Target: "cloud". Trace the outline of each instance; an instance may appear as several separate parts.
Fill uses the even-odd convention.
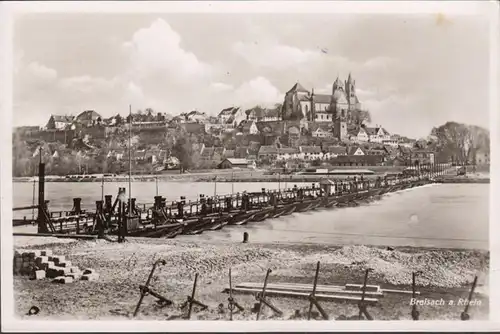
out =
[[[234,97],[235,101],[238,101],[238,104],[244,107],[250,107],[258,104],[262,106],[269,106],[282,101],[284,96],[269,80],[263,77],[258,77],[244,83],[234,91]]]
[[[210,88],[216,92],[225,92],[233,90],[234,88],[233,86],[225,83],[217,82],[215,82],[210,85]]]
[[[124,49],[128,56],[132,67],[133,74],[142,78],[144,77],[161,75],[177,83],[188,83],[197,80],[209,77],[212,70],[211,66],[198,59],[196,55],[191,52],[184,50],[181,45],[182,40],[180,35],[163,19],[157,19],[147,28],[140,29],[134,33],[131,39],[123,44]]]
[[[310,63],[320,60],[322,55],[320,51],[304,49],[304,50],[294,47],[286,45],[266,43],[250,43],[236,42],[232,47],[233,52],[242,57],[249,63],[257,67],[269,67],[274,69],[281,70],[296,66],[304,65]]]

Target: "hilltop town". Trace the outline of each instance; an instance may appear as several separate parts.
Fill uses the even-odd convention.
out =
[[[24,126],[13,129],[13,166],[14,176],[30,176],[35,174],[39,154],[42,154],[47,165],[47,173],[55,175],[107,173],[119,174],[128,172],[129,152],[130,150],[134,173],[160,173],[166,170],[194,170],[198,169],[276,167],[291,169],[325,166],[403,166],[455,161],[465,163],[489,164],[489,135],[486,130],[451,122],[432,130],[427,138],[418,140],[388,132],[381,124],[371,124],[371,115],[363,106],[356,93],[356,83],[350,75],[344,82],[338,78],[333,82],[331,94],[318,94],[305,88],[298,82],[285,94],[284,101],[269,108],[258,106],[249,109],[233,106],[223,109],[215,116],[211,116],[202,111],[195,110],[177,115],[171,115],[148,108],[123,116],[119,114],[106,119],[96,110],[86,110],[76,115],[51,115],[44,127]],[[457,145],[450,136],[450,129],[467,137],[462,130],[466,129],[470,133],[468,145]],[[129,131],[131,137],[129,150]]]

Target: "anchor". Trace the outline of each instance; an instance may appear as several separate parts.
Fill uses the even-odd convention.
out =
[[[461,320],[466,321],[470,319],[470,315],[468,313],[469,306],[476,286],[478,277],[476,276],[475,276],[468,298],[464,311],[461,314]]]
[[[181,309],[186,308],[184,307],[189,306],[188,309],[188,313],[185,318],[189,320],[191,317],[192,310],[193,304],[201,307],[201,310],[204,310],[208,308],[208,306],[195,299],[196,288],[197,284],[198,277],[198,273],[196,273],[195,276],[192,292],[191,296],[187,296],[187,301],[182,304]]]
[[[233,318],[233,314],[235,307],[238,308],[239,311],[242,312],[244,311],[244,308],[238,303],[234,300],[232,292],[232,282],[231,267],[229,270],[229,289],[228,308],[230,311],[230,319],[232,322]]]
[[[368,273],[374,269],[366,269],[364,279],[364,283],[363,283],[361,300],[359,304],[358,303],[359,313],[358,318],[359,320],[363,320],[363,315],[365,316],[367,320],[373,320],[373,319],[367,310],[367,307],[364,301],[365,297],[367,281],[368,277]]]
[[[276,315],[280,316],[284,313],[281,311],[273,305],[267,300],[265,295],[267,286],[267,283],[269,275],[272,271],[271,269],[268,269],[266,275],[262,292],[258,293],[256,297],[256,299],[260,302],[257,304],[257,308],[258,307],[256,320],[258,321],[262,310],[262,306],[264,305],[270,308]]]
[[[420,272],[420,271],[416,273],[414,271],[412,274],[412,300],[415,301],[416,299],[416,275],[422,272]],[[414,302],[412,306],[412,308],[411,315],[413,320],[419,320],[419,316],[420,314],[418,310],[417,311],[417,306],[415,302]]]
[[[140,298],[133,314],[134,318],[138,313],[143,300],[146,295],[151,295],[158,299],[158,303],[163,306],[171,305],[173,302],[154,291],[149,287],[150,282],[153,276],[154,272],[158,264],[166,265],[166,260],[159,259],[154,263],[151,271],[145,284],[139,286],[141,294]]]
[[[316,292],[317,282],[319,274],[320,262],[318,261],[314,280],[313,289],[312,293],[309,296],[310,303],[308,315],[308,320],[311,320],[311,315],[313,307],[313,306],[317,306],[316,307],[322,316],[324,320],[329,320],[328,316],[324,310],[318,302],[315,295]]]

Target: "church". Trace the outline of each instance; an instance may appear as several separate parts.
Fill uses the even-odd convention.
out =
[[[313,88],[311,92],[305,89],[298,81],[285,95],[282,112],[282,120],[304,120],[317,123],[326,122],[332,123],[333,126],[334,136],[341,140],[347,138],[347,123],[351,118],[351,113],[356,110],[361,110],[361,105],[357,97],[355,87],[355,82],[349,73],[348,79],[343,82],[337,77],[332,86],[332,94],[315,94]]]

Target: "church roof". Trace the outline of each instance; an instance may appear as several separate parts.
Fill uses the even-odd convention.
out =
[[[309,93],[309,91],[304,88],[298,81],[288,92],[300,92]]]

